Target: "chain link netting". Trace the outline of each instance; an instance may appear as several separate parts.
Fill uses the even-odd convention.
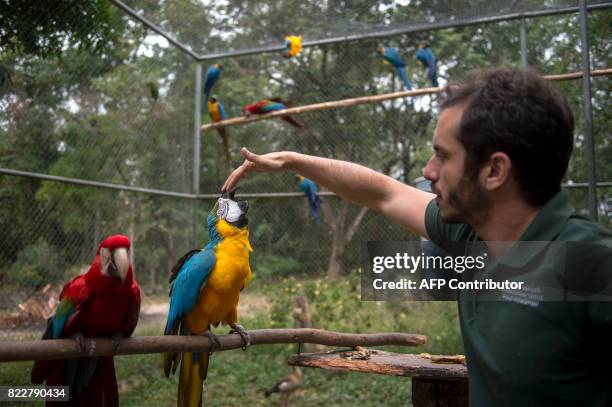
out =
[[[8,72],[0,94],[0,167],[99,182],[192,194],[196,62],[117,10],[111,10],[116,17],[115,34],[101,51],[63,47],[60,57],[38,56],[16,50],[2,52],[0,66]],[[200,198],[194,218],[194,199],[106,189],[0,175],[0,319],[0,338],[14,336],[17,329],[39,328],[44,320],[25,313],[27,301],[50,284],[58,291],[61,283],[82,271],[90,263],[100,241],[110,233],[125,233],[134,241],[136,275],[146,294],[166,292],[168,271],[185,251],[193,248],[192,229],[197,218],[199,246],[207,241],[205,220],[214,200]],[[296,58],[284,59],[280,52],[224,59],[222,76],[211,92],[223,103],[229,117],[242,116],[242,107],[263,98],[279,97],[295,106],[402,90],[396,71],[376,53],[381,45],[399,49],[415,88],[431,86],[415,54],[418,44],[427,39],[437,56],[441,86],[472,69],[501,65],[520,66],[519,20],[491,24],[424,32],[305,48]],[[277,119],[228,128],[232,161],[228,167],[220,138],[214,130],[201,134],[200,194],[217,194],[230,169],[240,164],[240,146],[247,146],[257,153],[286,150],[353,161],[385,173],[405,183],[414,183],[429,157],[438,110],[437,96],[425,96],[309,113],[295,117],[306,125],[308,132]],[[317,225],[305,197],[251,198],[249,215],[254,275],[265,280],[301,274],[342,274],[359,269],[361,243],[370,240],[403,240],[415,237],[371,210],[365,210],[334,196],[323,196],[321,225]],[[528,20],[528,63],[545,74],[580,71],[579,25],[576,14]],[[159,14],[158,24],[182,41],[192,40],[206,50],[214,50],[220,39],[201,27],[186,25],[180,33],[170,29],[195,18],[195,2],[180,6],[173,2],[134,2],[130,5]],[[599,181],[612,180],[606,161],[612,158],[609,108],[610,78],[593,78],[593,117]],[[560,82],[577,118],[576,145],[567,181],[586,182],[582,82]],[[414,21],[441,21],[510,10],[489,6],[490,1],[451,8],[434,1],[429,8],[419,8]],[[239,193],[301,192],[294,174],[279,174],[252,174],[241,181]],[[591,37],[593,68],[610,67],[610,42]],[[407,12],[395,4],[366,24],[391,26]],[[602,222],[609,224],[612,214],[612,188],[600,188]],[[587,211],[586,189],[569,189],[578,211]],[[605,25],[611,14],[606,10],[590,13],[590,29]],[[262,36],[258,46],[302,26],[278,24],[276,36]],[[347,16],[374,15],[371,6],[356,5]],[[328,36],[367,31],[340,24]],[[515,11],[532,10],[538,2],[516,2]],[[210,122],[205,104],[201,107],[201,123]],[[299,17],[305,21],[319,21],[316,14]],[[272,19],[274,5],[259,7],[261,14],[268,8]],[[220,29],[242,26],[226,21]],[[558,1],[550,7],[576,5]],[[230,35],[232,47],[242,42]],[[244,26],[245,33],[257,27]]]
[[[363,0],[346,1],[332,0],[290,0],[272,3],[257,1],[186,1],[179,5],[174,2],[160,2],[153,0],[124,0],[123,3],[201,56],[237,51],[254,51],[284,44],[284,36],[291,34],[302,35],[305,42],[331,41],[348,37],[375,35],[405,30],[427,30],[433,26],[456,25],[476,20],[484,20],[506,15],[540,12],[550,12],[578,6],[578,0],[533,1],[517,0],[513,1],[489,0],[456,1],[390,0],[375,1]],[[197,19],[197,27],[185,26],[185,20]],[[589,0],[588,5],[604,4],[606,0]]]

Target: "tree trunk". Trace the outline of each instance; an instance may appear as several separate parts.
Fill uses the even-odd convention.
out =
[[[332,246],[332,254],[331,252],[327,273],[331,277],[336,277],[342,274],[343,270],[342,257],[344,252],[345,244],[344,240],[340,234],[334,234]]]
[[[338,211],[334,214],[329,206],[325,204],[322,205],[322,212],[333,233],[332,250],[327,271],[328,276],[332,277],[336,277],[344,273],[343,261],[343,257],[346,247],[350,242],[354,236],[366,213],[369,208],[362,207],[359,213],[347,227],[348,222],[349,202],[342,200],[339,207]]]

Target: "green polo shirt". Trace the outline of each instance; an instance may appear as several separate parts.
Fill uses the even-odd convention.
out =
[[[612,302],[543,302],[528,304],[506,301],[480,301],[470,292],[460,291],[458,296],[459,316],[469,376],[470,392],[470,405],[478,406],[612,406]],[[576,214],[569,202],[567,193],[561,190],[543,207],[520,239],[524,241],[612,241],[612,234],[602,226]],[[480,241],[470,225],[441,223],[439,206],[433,200],[427,208],[425,218],[427,232],[432,241],[444,248],[450,248],[449,241]]]

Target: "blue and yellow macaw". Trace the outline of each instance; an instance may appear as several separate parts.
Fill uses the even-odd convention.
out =
[[[320,205],[321,199],[318,194],[317,189],[317,184],[313,181],[298,174],[297,173],[296,178],[299,182],[299,186],[300,188],[308,198],[310,208],[312,213],[316,220],[317,224],[320,224],[321,221],[320,216]]]
[[[406,65],[402,59],[399,53],[396,49],[389,47],[380,47],[377,51],[381,54],[385,61],[395,67],[401,80],[403,83],[406,90],[412,90],[412,85],[405,68]]]
[[[294,35],[285,37],[285,46],[286,48],[282,55],[286,58],[290,58],[294,57],[301,51],[302,47],[302,36],[292,36]]]
[[[223,66],[220,64],[212,64],[207,70],[205,76],[204,85],[205,103],[207,103],[209,98],[210,92],[212,88],[218,80],[223,69]]]
[[[209,337],[215,348],[219,346],[218,340],[210,330],[211,325],[217,326],[221,321],[232,328],[231,332],[240,334],[246,346],[250,346],[250,337],[243,327],[237,324],[237,309],[240,293],[247,285],[251,278],[249,233],[247,220],[248,202],[234,200],[234,191],[228,193],[224,192],[208,215],[209,243],[201,250],[193,250],[181,258],[171,272],[170,283],[170,307],[164,335],[203,335]],[[202,399],[203,382],[207,375],[209,352],[200,353],[183,353],[182,358],[176,353],[167,353],[164,357],[164,370],[166,377],[175,372],[181,359],[177,406],[200,406]]]
[[[213,122],[219,122],[227,118],[223,105],[214,96],[209,100],[208,105],[209,115]],[[223,143],[226,157],[228,165],[232,166],[231,165],[231,159],[229,149],[228,136],[226,128],[217,128],[218,132],[222,138]]]
[[[430,80],[433,87],[438,87],[436,62],[436,58],[427,41],[420,42],[419,48],[416,53],[417,58],[423,65],[427,70],[427,75]]]

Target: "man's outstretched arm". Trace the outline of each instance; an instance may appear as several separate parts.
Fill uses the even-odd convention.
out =
[[[427,237],[424,220],[426,207],[436,195],[425,192],[404,184],[388,176],[363,166],[353,163],[331,159],[305,155],[293,152],[276,152],[263,155],[255,155],[243,147],[242,153],[245,158],[245,162],[230,174],[222,189],[224,191],[232,189],[243,176],[252,171],[263,172],[277,172],[286,171],[298,173],[314,181],[323,187],[335,193],[344,199],[378,211],[393,221],[419,235]]]

